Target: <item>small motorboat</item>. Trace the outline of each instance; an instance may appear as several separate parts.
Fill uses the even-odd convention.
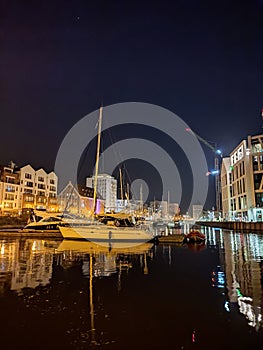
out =
[[[186,233],[185,240],[186,242],[191,243],[197,243],[204,242],[206,240],[206,236],[199,231],[197,230],[194,230],[190,231],[187,235]]]

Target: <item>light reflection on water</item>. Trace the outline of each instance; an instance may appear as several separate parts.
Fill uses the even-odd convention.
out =
[[[0,240],[0,302],[4,301],[7,307],[1,310],[7,323],[15,323],[16,328],[7,328],[2,337],[10,342],[14,330],[23,337],[26,346],[32,341],[31,326],[36,334],[41,334],[41,327],[45,327],[49,337],[56,332],[59,342],[46,340],[45,347],[54,348],[59,345],[65,349],[85,349],[87,345],[104,347],[110,349],[133,348],[140,337],[141,348],[159,349],[161,345],[164,349],[173,344],[178,349],[187,349],[194,345],[201,349],[208,348],[210,338],[216,333],[211,324],[223,326],[226,332],[233,332],[239,323],[244,327],[243,321],[259,338],[253,339],[256,350],[259,340],[263,342],[262,331],[262,284],[263,236],[255,234],[245,234],[230,232],[209,228],[203,228],[207,238],[205,245],[181,245],[169,244],[154,246],[150,243],[127,249],[118,246],[104,247],[98,246],[94,243],[29,239]],[[243,328],[240,341],[241,349],[246,340],[251,342],[249,330],[245,333]],[[20,309],[21,319],[14,321],[12,316],[16,308]],[[198,305],[191,296],[198,292]],[[9,348],[19,348],[14,339]],[[220,346],[228,344],[221,340]],[[178,336],[175,342],[174,333]]]

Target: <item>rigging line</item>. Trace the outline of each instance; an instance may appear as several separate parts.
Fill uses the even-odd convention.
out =
[[[78,171],[79,169],[78,173],[81,173],[82,170],[86,160],[88,152],[89,152],[91,146],[91,142],[89,142],[89,143],[85,149],[82,159],[82,161],[80,165]],[[71,185],[73,185],[69,196],[66,202],[66,204],[65,208],[63,212],[67,212],[66,211],[68,208],[70,200],[71,200],[74,189],[76,189],[79,194],[80,194],[78,188],[77,184],[78,184],[77,178],[75,182],[75,183]]]
[[[137,197],[136,199],[136,194],[133,188],[131,179],[125,163],[123,163],[123,167],[125,171],[126,176],[127,176],[130,186],[130,188],[129,189],[132,195],[132,199],[133,197],[136,201]]]
[[[106,119],[105,123],[107,127],[105,130],[106,131],[107,131],[109,136],[110,142],[113,147],[113,151],[117,162],[121,163],[122,161],[123,163],[123,158],[120,152],[115,145],[116,142],[115,141],[113,138],[112,132],[110,131],[111,127],[109,128],[107,124],[107,120]]]
[[[110,141],[113,147],[113,149],[115,156],[117,162],[122,163],[123,163],[123,167],[125,168],[125,172],[127,177],[130,184],[131,185],[132,182],[130,177],[126,166],[122,156],[120,152],[116,146],[114,146],[116,142],[115,141],[112,134],[111,130],[110,129],[112,128],[107,127],[105,130],[107,131],[110,139]],[[130,185],[130,190],[133,197],[134,198],[135,196],[135,192],[132,188]],[[107,118],[105,121],[105,125],[108,126],[107,123]]]

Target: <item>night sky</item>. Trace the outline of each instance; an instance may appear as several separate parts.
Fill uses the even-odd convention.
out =
[[[20,1],[2,1],[0,6],[0,33],[1,49],[0,94],[1,136],[0,163],[5,164],[12,160],[20,166],[30,162],[35,168],[42,167],[49,171],[53,169],[58,148],[68,130],[81,118],[103,105],[132,101],[152,103],[167,108],[179,116],[197,133],[205,139],[218,145],[226,156],[246,135],[261,133],[261,109],[263,105],[263,0],[231,1],[200,1],[196,0],[136,2],[116,1],[38,1],[34,0]],[[212,166],[213,158],[210,151],[204,146],[209,166]]]

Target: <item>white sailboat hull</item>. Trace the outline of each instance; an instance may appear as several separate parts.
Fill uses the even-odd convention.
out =
[[[84,239],[93,242],[135,242],[133,243],[147,242],[153,239],[153,235],[147,231],[136,227],[118,227],[107,225],[100,225],[92,225],[73,227],[58,227],[64,239]]]

